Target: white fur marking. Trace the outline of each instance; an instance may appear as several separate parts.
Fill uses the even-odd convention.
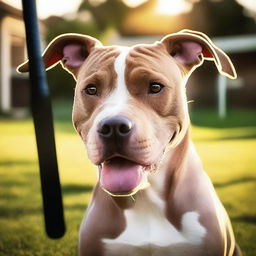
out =
[[[181,222],[182,229],[182,233],[183,237],[185,237],[188,242],[192,244],[200,244],[202,241],[202,239],[206,233],[206,229],[199,223],[199,214],[196,212],[187,212],[183,214]]]
[[[111,244],[122,244],[134,246],[155,245],[165,247],[180,243],[186,243],[196,245],[201,243],[206,233],[206,229],[198,222],[199,214],[196,212],[187,212],[183,214],[181,222],[181,231],[177,230],[167,219],[165,215],[164,202],[152,188],[147,188],[147,198],[137,198],[135,207],[131,209],[125,210],[126,228],[122,234],[115,239],[104,239],[103,241],[109,249]]]
[[[129,47],[119,47],[121,51],[120,55],[116,58],[114,65],[114,69],[117,75],[117,79],[116,88],[105,101],[103,111],[100,112],[97,116],[95,120],[95,124],[96,123],[105,118],[108,117],[116,115],[125,110],[127,106],[127,102],[129,97],[129,93],[126,86],[125,79],[125,68],[126,66],[125,61],[130,49]]]

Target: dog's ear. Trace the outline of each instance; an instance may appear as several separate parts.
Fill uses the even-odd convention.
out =
[[[220,73],[234,80],[237,77],[235,69],[230,59],[222,50],[215,46],[209,37],[204,34],[200,32],[189,30],[182,30],[180,32],[168,35],[163,38],[161,42],[166,48],[170,55],[190,73],[197,67],[203,63],[204,59],[214,61],[217,68]]]
[[[101,42],[96,39],[92,37],[80,34],[70,33],[66,33],[68,34],[63,34],[57,37],[51,41],[45,50],[42,55],[44,63],[46,70],[49,70],[60,62],[61,62],[63,68],[70,72],[74,76],[75,80],[79,69],[94,47],[98,46],[102,46]],[[29,71],[29,61],[27,61],[18,66],[17,71],[23,73]]]

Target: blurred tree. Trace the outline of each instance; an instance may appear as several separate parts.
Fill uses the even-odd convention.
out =
[[[125,17],[127,14],[131,9],[121,0],[107,0],[103,1],[95,0],[87,1],[89,0],[84,0],[81,4],[79,8],[79,11],[87,10],[88,11],[92,14],[94,20],[97,25],[99,30],[101,31],[105,31],[109,26],[116,28],[117,30],[121,30],[122,26],[122,22]]]
[[[201,31],[211,36],[221,36],[243,34],[256,33],[256,27],[255,20],[245,15],[244,8],[234,0],[185,0],[193,3],[193,9],[188,13],[184,13],[176,16],[156,14],[156,7],[159,0],[149,0],[134,8],[129,7],[121,0],[83,0],[78,10],[77,14],[69,19],[65,19],[60,17],[50,17],[44,21],[47,28],[45,38],[47,43],[56,36],[63,33],[73,32],[92,35],[100,40],[109,27],[116,29],[120,34],[125,35],[158,34],[165,34],[179,31],[184,28],[192,29]],[[67,96],[72,97],[74,84],[73,78],[68,73],[64,72],[58,67],[48,72],[51,89],[53,96]],[[170,8],[172,7],[170,0]]]
[[[48,42],[52,40],[55,37],[61,34],[66,33],[77,33],[88,34],[95,37],[99,36],[100,32],[97,25],[91,20],[90,21],[90,17],[86,20],[82,20],[82,16],[87,14],[85,13],[79,13],[81,14],[77,16],[73,19],[66,19],[62,17],[52,16],[48,18],[44,21],[45,26],[51,29],[47,29],[46,34],[45,40]]]
[[[183,15],[182,16],[186,21],[188,28],[199,30],[206,33],[211,36],[217,36],[236,35],[241,34],[256,33],[256,24],[254,19],[245,15],[245,11],[243,7],[234,0],[220,0],[216,1],[210,0],[202,0],[195,3],[191,12]]]
[[[256,33],[256,24],[254,19],[248,16],[246,16],[244,7],[235,0],[202,0],[198,1],[192,0],[185,0],[188,2],[193,3],[193,7],[191,11],[187,13],[182,13],[178,15],[160,15],[155,12],[158,0],[150,0],[145,4],[133,9],[123,23],[122,32],[124,34],[130,35],[143,34],[157,34],[157,29],[159,34],[163,34],[175,32],[185,28],[197,30],[204,32],[211,36],[215,36],[236,35],[241,34]],[[171,1],[170,2],[170,9],[172,8]]]
[[[158,0],[150,0],[143,2],[137,6],[133,8],[128,6],[123,0],[84,0],[79,7],[79,11],[87,10],[91,13],[96,24],[98,25],[98,29],[103,32],[109,27],[113,27],[121,34],[128,34],[124,25],[124,22],[129,15],[134,12],[141,12],[149,7],[154,5]]]
[[[166,29],[166,33],[175,32],[185,27],[202,31],[212,36],[231,35],[251,33],[256,33],[256,28],[255,21],[250,17],[245,15],[245,10],[236,0],[202,0],[198,1],[192,0],[185,0],[188,2],[193,3],[193,8],[189,13],[185,13],[173,16],[169,15],[170,16],[156,14],[156,7],[159,0],[149,0],[134,8],[130,8],[121,0],[84,0],[78,9],[81,11],[86,10],[90,12],[99,30],[104,31],[110,26],[111,26],[118,30],[120,34],[128,35],[145,34],[157,34],[157,26],[159,30],[159,34],[162,34]],[[170,8],[172,8],[171,4],[170,0]],[[149,26],[151,26],[151,32],[150,30]]]

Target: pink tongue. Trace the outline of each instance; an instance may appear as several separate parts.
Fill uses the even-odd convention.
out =
[[[103,162],[100,175],[100,185],[106,190],[112,193],[117,194],[121,194],[126,192],[130,192],[139,185],[142,179],[142,166],[135,163],[125,159],[119,158],[115,158],[107,162]]]

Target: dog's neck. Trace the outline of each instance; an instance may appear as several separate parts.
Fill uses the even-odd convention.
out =
[[[135,206],[140,197],[145,199],[153,196],[152,192],[156,195],[165,200],[169,194],[171,190],[175,189],[173,184],[175,180],[179,179],[185,169],[187,159],[186,155],[188,154],[190,145],[190,141],[189,130],[187,130],[183,138],[178,145],[173,148],[170,148],[165,154],[161,164],[158,170],[152,173],[148,176],[150,187],[140,191],[135,194],[136,195],[125,197],[111,197],[119,208],[124,209],[130,208]]]

